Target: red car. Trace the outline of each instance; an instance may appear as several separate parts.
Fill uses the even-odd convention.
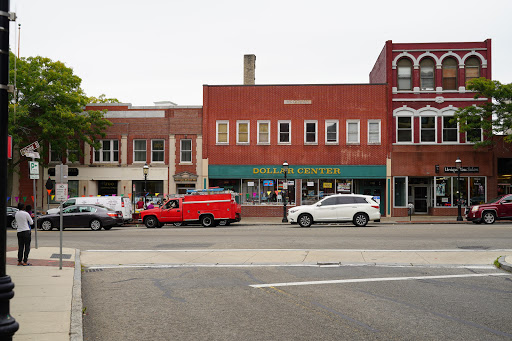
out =
[[[512,194],[506,194],[508,195],[503,195],[489,201],[488,203],[470,206],[466,211],[466,219],[474,223],[479,224],[483,222],[487,224],[493,224],[497,220],[512,220]]]

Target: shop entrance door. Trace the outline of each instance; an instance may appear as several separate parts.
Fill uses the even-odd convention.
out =
[[[414,209],[415,213],[422,214],[427,214],[428,212],[428,190],[427,186],[413,186],[412,188],[413,192],[414,204]]]
[[[357,182],[357,189],[353,192],[365,195],[370,195],[377,199],[380,198],[380,212],[382,216],[385,216],[385,199],[383,195],[385,192],[384,180],[363,180]]]

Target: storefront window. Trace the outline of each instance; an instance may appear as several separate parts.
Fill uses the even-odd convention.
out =
[[[404,177],[395,177],[394,180],[394,206],[397,207],[406,207],[406,200],[407,196],[406,185],[406,178]]]
[[[319,197],[321,200],[324,196],[328,196],[334,194],[335,194],[336,187],[335,185],[335,181],[334,179],[330,180],[326,180],[322,179],[321,181],[320,179],[320,188]]]
[[[457,181],[458,177],[454,177],[453,179],[454,183],[454,200],[455,205],[457,205],[457,201],[459,197],[458,191],[460,190],[460,203],[462,207],[463,207],[467,206],[468,202],[468,178],[466,177],[460,177],[459,186],[457,186]]]
[[[336,180],[336,189],[337,193],[342,194],[348,194],[353,193],[352,180],[347,180],[343,179],[341,180]]]
[[[302,182],[302,191],[301,189],[302,197],[302,204],[305,205],[313,204],[319,200],[318,185],[318,180],[307,179],[303,179]]]
[[[70,198],[79,196],[79,181],[77,180],[68,180],[68,197]],[[56,184],[55,180],[52,180],[53,186],[53,188],[50,194],[49,201],[50,204],[60,204],[60,201],[55,200],[55,184]]]
[[[281,196],[286,195],[286,202],[291,205],[295,204],[295,184],[294,180],[287,180],[288,185],[287,186],[287,190],[283,190],[284,179],[282,180],[277,180],[278,184],[278,201],[281,202],[285,199]]]
[[[228,179],[224,180],[220,179],[211,179],[209,183],[209,187],[216,187],[223,188],[226,190],[230,190],[237,193],[240,193],[240,179]]]
[[[275,180],[273,179],[265,179],[267,180],[262,180],[261,202],[262,203],[270,204],[277,203],[278,201],[278,195],[277,184]]]
[[[252,179],[250,180],[242,180],[242,204],[258,204],[260,199],[259,180],[260,179]]]
[[[132,194],[133,200],[133,204],[135,204],[141,199],[145,200],[149,200],[149,202],[153,202],[155,206],[161,203],[164,198],[163,181],[153,181],[147,180],[149,181],[131,181],[135,188],[135,190]],[[144,190],[146,186],[146,193]]]
[[[436,186],[435,191],[436,199],[435,203],[436,207],[445,207],[452,206],[452,189],[451,191],[452,177],[436,177]]]
[[[485,177],[471,177],[470,180],[470,205],[475,205],[485,203]]]

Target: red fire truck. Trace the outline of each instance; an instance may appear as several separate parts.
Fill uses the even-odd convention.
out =
[[[205,190],[201,191],[194,191],[193,194],[188,194],[181,197],[172,197],[167,199],[162,206],[155,208],[141,211],[141,219],[147,228],[161,227],[166,224],[170,223],[178,226],[182,224],[200,223],[205,227],[210,227],[218,225],[228,225],[233,222],[237,222],[241,220],[241,206],[237,201],[237,194],[231,191],[217,192],[213,195],[211,190]]]

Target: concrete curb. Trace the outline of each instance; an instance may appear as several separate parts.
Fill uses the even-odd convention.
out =
[[[512,272],[512,264],[507,263],[506,260],[506,256],[501,256],[500,258],[499,256],[498,262],[500,266],[500,268],[509,272]]]
[[[71,308],[70,341],[83,341],[82,305],[81,280],[81,269],[80,250],[76,248],[75,253],[75,267],[73,283]]]

